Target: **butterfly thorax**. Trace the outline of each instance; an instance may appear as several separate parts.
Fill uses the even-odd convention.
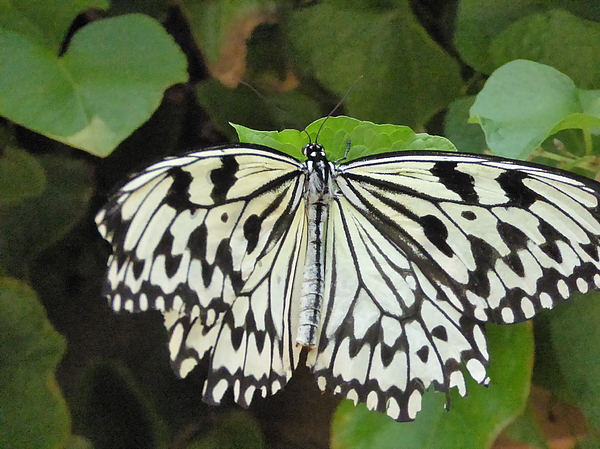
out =
[[[296,339],[297,343],[305,346],[316,347],[323,299],[325,252],[325,231],[333,189],[332,166],[326,157],[324,149],[320,144],[312,143],[305,146],[303,150],[308,159],[306,165],[305,200],[307,204],[307,220],[308,230],[307,251],[305,261],[298,332]]]

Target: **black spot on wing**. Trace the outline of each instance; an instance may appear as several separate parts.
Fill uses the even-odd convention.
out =
[[[385,367],[389,366],[392,362],[396,353],[395,349],[383,343],[381,345],[380,343],[381,359],[384,367]]]
[[[197,206],[189,201],[189,188],[193,179],[191,174],[179,167],[174,167],[168,170],[168,175],[174,180],[164,200],[166,204],[175,209],[178,213],[185,210],[194,210]]]
[[[143,272],[144,267],[146,262],[142,260],[136,259],[138,258],[133,258],[132,261],[132,269],[135,279],[139,279]]]
[[[427,363],[429,354],[429,346],[423,346],[423,347],[419,349],[416,353],[419,358],[423,363]]]
[[[364,343],[360,340],[356,340],[351,338],[348,347],[348,351],[349,355],[351,358],[355,358],[358,354],[362,348],[363,344]],[[368,340],[368,336],[364,336],[366,337],[364,338]]]
[[[477,218],[475,213],[471,211],[462,211],[461,214],[462,218],[471,221],[475,220]]]
[[[549,257],[558,263],[562,263],[563,261],[561,252],[556,242],[561,241],[566,241],[567,239],[560,231],[553,226],[549,224],[544,220],[541,220],[537,228],[546,240],[544,244],[539,245],[540,249]]]
[[[513,225],[508,223],[499,221],[496,226],[499,233],[503,240],[511,249],[515,249],[526,248],[529,239],[525,233]]]
[[[215,255],[215,261],[216,265],[224,275],[230,278],[234,292],[239,293],[243,286],[243,282],[241,276],[241,274],[233,269],[233,259],[231,253],[229,239],[225,239],[220,242]]]
[[[213,185],[213,188],[210,195],[215,204],[221,204],[226,201],[228,192],[237,180],[236,174],[239,168],[239,164],[234,156],[225,156],[221,158],[222,166],[219,168],[212,170],[210,174],[210,179]]]
[[[178,270],[182,260],[182,255],[171,256],[167,255],[165,259],[165,270],[167,277],[172,278],[176,274]]]
[[[188,247],[190,250],[192,258],[200,261],[201,265],[202,278],[205,288],[211,284],[213,273],[216,268],[220,270],[224,276],[229,277],[235,292],[239,292],[243,284],[240,273],[233,269],[233,260],[231,254],[229,239],[222,239],[215,252],[215,263],[211,265],[208,263],[206,254],[207,246],[208,231],[206,225],[202,224],[195,229],[190,235],[188,242]]]
[[[209,286],[212,278],[212,268],[206,260],[207,238],[208,231],[206,225],[203,223],[191,232],[187,245],[190,250],[191,256],[192,258],[200,261],[203,283],[206,288]]]
[[[171,254],[173,245],[174,238],[169,229],[167,229],[163,234],[160,239],[158,244],[155,249],[154,254],[155,257],[162,254]]]
[[[256,330],[254,333],[256,346],[258,350],[259,353],[262,353],[263,350],[265,345],[266,332],[263,330]]]
[[[452,257],[453,252],[447,241],[448,235],[448,230],[442,221],[434,215],[426,215],[419,218],[419,221],[422,227],[425,235],[442,253],[448,257]]]
[[[448,336],[446,328],[442,325],[438,325],[431,331],[431,335],[436,338],[442,341],[447,342],[448,340]]]
[[[504,261],[518,276],[523,277],[525,273],[525,269],[518,254],[518,250],[526,248],[529,240],[526,234],[516,227],[508,223],[498,222],[497,229],[504,242],[511,248],[512,252],[503,258]]]
[[[469,272],[469,276],[468,289],[480,297],[487,297],[490,293],[490,283],[487,275],[489,271],[494,269],[494,264],[498,256],[498,252],[488,243],[483,239],[473,236],[468,236],[475,262],[476,269]]]
[[[162,236],[154,252],[155,257],[162,255],[164,256],[165,266],[165,273],[170,278],[176,274],[182,260],[182,255],[173,255],[173,246],[174,238],[169,229],[167,229]]]
[[[496,179],[500,186],[502,188],[509,200],[508,203],[526,209],[530,207],[536,200],[536,194],[530,189],[523,184],[523,179],[525,179],[529,176],[525,173],[517,170],[507,170]]]
[[[260,236],[261,225],[263,221],[258,215],[254,214],[248,217],[243,226],[244,237],[247,241],[247,248],[246,250],[247,254],[251,254],[256,247]]]
[[[231,330],[231,339],[232,345],[235,351],[238,351],[240,347],[244,337],[245,331],[243,327],[234,327]],[[232,325],[233,326],[233,322]]]
[[[478,196],[474,188],[474,180],[472,176],[457,169],[457,162],[450,162],[442,161],[436,163],[431,171],[433,175],[437,176],[440,182],[449,190],[458,194],[464,202],[472,204],[474,203],[478,203]]]
[[[520,277],[524,277],[525,273],[525,269],[520,258],[518,254],[512,253],[503,258],[506,264]]]
[[[207,238],[208,231],[206,225],[203,223],[194,229],[191,233],[187,245],[190,250],[192,258],[202,260],[206,258]]]
[[[584,244],[580,245],[583,251],[584,250],[593,260],[598,261],[599,257],[598,244],[591,243],[589,244]]]

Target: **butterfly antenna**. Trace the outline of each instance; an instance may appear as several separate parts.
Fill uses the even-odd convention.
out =
[[[315,142],[317,142],[318,138],[318,137],[326,122],[333,114],[342,104],[346,99],[347,98],[354,87],[363,76],[364,75],[360,75],[352,84],[340,100],[327,116],[326,116],[318,130],[316,135]]]
[[[256,88],[243,80],[239,80],[238,82],[248,88],[262,100],[267,104],[274,108],[276,110],[283,116],[289,120],[292,124],[297,121],[293,115],[288,111],[285,110],[279,106],[272,100],[268,98],[263,94]],[[285,122],[281,121],[280,126]]]
[[[309,140],[309,144],[312,144],[312,140],[309,133],[308,133],[305,128],[303,131],[307,136]]]

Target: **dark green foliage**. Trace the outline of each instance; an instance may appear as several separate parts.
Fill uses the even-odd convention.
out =
[[[277,397],[257,401],[248,413],[232,406],[210,407],[202,403],[202,366],[180,381],[171,373],[160,314],[114,315],[100,294],[108,250],[91,222],[111,187],[139,165],[165,155],[219,143],[236,137],[230,122],[261,130],[303,129],[342,102],[336,112],[371,122],[407,125],[414,129],[380,127],[345,119],[329,120],[318,138],[336,157],[343,157],[345,139],[352,136],[352,158],[396,148],[453,150],[452,143],[431,135],[444,134],[461,151],[481,152],[490,149],[503,157],[530,158],[598,178],[600,110],[600,4],[595,0],[459,0],[443,2],[397,0],[375,1],[198,0],[166,1],[53,0],[42,2],[16,0],[0,3],[0,277],[0,342],[0,446],[10,448],[142,447],[146,448],[329,447],[488,447],[510,421],[517,419],[518,434],[540,436],[525,408],[534,360],[530,325],[488,328],[491,351],[490,388],[471,385],[468,399],[452,394],[451,412],[442,411],[443,395],[428,393],[415,423],[396,424],[387,417],[344,402],[333,418],[336,398],[319,393],[309,374],[301,371]],[[598,386],[600,367],[598,324],[600,317],[597,294],[591,292],[537,318],[535,382],[581,407],[592,430],[600,430]],[[238,127],[244,138],[297,153],[307,134],[294,131],[265,135]],[[307,129],[314,136],[321,122]]]

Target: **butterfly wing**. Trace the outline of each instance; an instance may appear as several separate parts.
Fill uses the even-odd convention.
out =
[[[527,320],[542,308],[549,308],[574,292],[600,287],[599,238],[600,234],[599,185],[593,181],[525,163],[515,163],[490,157],[437,153],[398,153],[381,157],[366,158],[341,165],[336,178],[339,191],[331,208],[328,237],[325,303],[322,333],[317,353],[311,361],[321,388],[330,388],[400,420],[413,420],[420,407],[421,395],[432,383],[439,392],[456,385],[463,396],[467,392],[459,364],[463,361],[473,378],[481,383],[488,382],[485,370],[489,357],[482,327],[483,322],[510,323]]]
[[[100,233],[114,246],[109,261],[105,292],[114,311],[140,311],[155,309],[163,312],[170,339],[169,348],[174,369],[182,378],[205,356],[210,356],[210,366],[204,392],[205,401],[218,403],[227,389],[233,385],[235,401],[247,406],[256,389],[272,393],[281,388],[298,362],[298,355],[290,339],[298,314],[291,300],[301,286],[303,259],[305,252],[304,176],[302,163],[290,157],[263,147],[247,145],[209,149],[162,161],[137,174],[114,194],[96,218]]]

